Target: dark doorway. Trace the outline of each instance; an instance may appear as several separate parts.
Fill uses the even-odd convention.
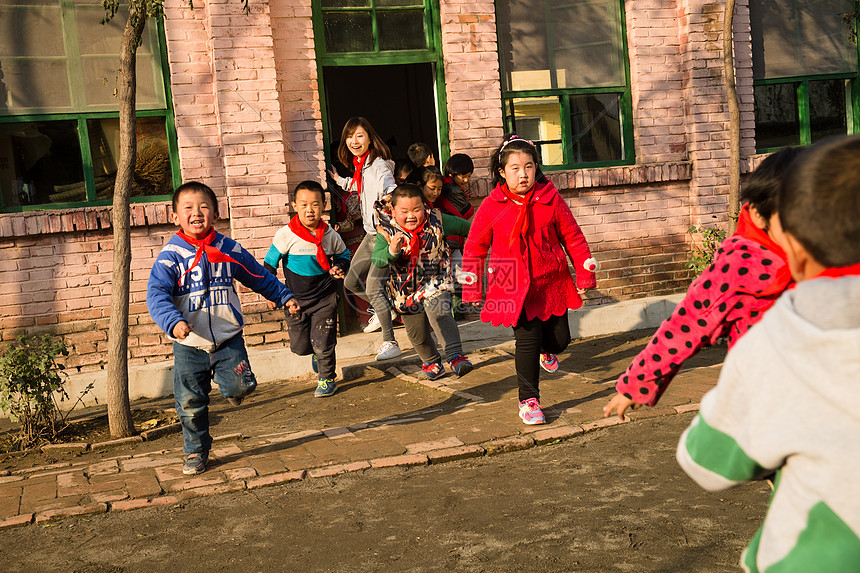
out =
[[[323,68],[329,148],[335,150],[340,139],[342,128],[348,119],[355,116],[362,116],[368,119],[384,141],[390,146],[394,159],[405,159],[408,146],[416,142],[423,142],[431,145],[438,155],[438,132],[433,65],[429,63],[369,66],[341,66]],[[330,160],[336,159],[336,153],[331,153]]]

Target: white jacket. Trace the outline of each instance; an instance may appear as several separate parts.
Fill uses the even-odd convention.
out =
[[[797,571],[859,571],[860,567],[860,416],[856,400],[860,385],[860,276],[819,278],[799,283],[794,290],[786,291],[762,319],[730,351],[716,387],[703,398],[699,415],[681,437],[676,457],[684,470],[702,486],[714,492],[779,469],[777,484],[764,523],[745,552],[742,564],[748,571],[786,570]]]
[[[396,185],[393,174],[394,162],[377,157],[370,165],[364,166],[361,173],[362,189],[360,197],[360,203],[364,229],[368,234],[375,235],[378,223],[373,204],[384,195],[391,193]],[[352,188],[355,176],[349,178],[337,177],[337,184],[346,191],[356,190]]]

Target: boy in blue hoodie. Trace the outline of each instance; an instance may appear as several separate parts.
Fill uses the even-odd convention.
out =
[[[181,228],[161,251],[152,268],[147,287],[147,307],[152,318],[174,343],[174,391],[177,412],[181,423],[186,457],[182,472],[189,476],[205,471],[212,439],[209,433],[208,405],[212,379],[216,382],[223,396],[236,406],[257,387],[256,379],[250,368],[242,334],[244,323],[239,299],[233,284],[235,279],[279,306],[286,306],[292,314],[300,311],[292,293],[235,241],[215,231],[213,225],[218,218],[217,198],[211,188],[199,182],[189,182],[178,187],[173,196],[172,222]]]

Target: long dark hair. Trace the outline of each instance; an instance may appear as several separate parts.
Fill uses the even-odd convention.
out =
[[[386,160],[391,160],[391,154],[389,148],[376,132],[368,120],[362,117],[353,117],[348,120],[344,126],[338,148],[337,154],[339,159],[343,165],[350,169],[353,164],[352,159],[353,156],[347,147],[347,138],[353,134],[359,126],[367,132],[370,139],[369,154],[365,165],[368,165],[374,161],[378,156]]]

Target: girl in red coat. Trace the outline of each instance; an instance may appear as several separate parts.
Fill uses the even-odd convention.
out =
[[[545,418],[540,406],[538,386],[540,367],[552,372],[559,367],[554,353],[563,351],[571,340],[566,310],[582,307],[583,302],[580,295],[594,286],[596,265],[585,239],[570,210],[553,185],[539,170],[537,151],[532,143],[511,135],[492,156],[491,168],[496,186],[477,211],[464,247],[462,283],[464,302],[480,303],[483,290],[482,281],[486,267],[486,300],[481,313],[481,319],[494,325],[512,326],[516,342],[515,363],[519,386],[519,413],[525,424],[542,424]],[[568,256],[573,260],[577,278],[575,286],[567,264]],[[489,250],[489,262],[485,265]]]

